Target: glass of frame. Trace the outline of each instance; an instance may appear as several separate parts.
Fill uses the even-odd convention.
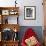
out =
[[[9,15],[9,10],[2,10],[2,15]]]
[[[24,6],[24,19],[29,20],[35,20],[36,18],[36,6]]]

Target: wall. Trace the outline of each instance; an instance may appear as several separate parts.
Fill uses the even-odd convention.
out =
[[[42,0],[20,0],[22,1],[18,0],[17,1],[18,4],[16,5],[19,6],[19,16],[20,14],[19,18],[19,22],[20,26],[43,26],[43,11]],[[24,6],[36,6],[36,20],[24,20]],[[5,5],[5,7],[9,6],[7,7],[11,6],[15,6],[15,5],[14,1],[16,0],[8,0],[10,1],[6,0],[0,0],[0,6],[4,7]],[[10,20],[10,19],[9,18],[9,20]]]
[[[42,0],[23,0],[25,1],[21,0],[20,3],[21,1],[20,8],[20,13],[19,24],[22,26],[43,26],[43,11]],[[36,20],[24,20],[24,6],[36,6]],[[22,3],[22,1],[23,1],[23,2]],[[20,18],[21,18],[21,19],[20,20]]]

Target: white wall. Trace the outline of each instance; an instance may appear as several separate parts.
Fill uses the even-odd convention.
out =
[[[25,1],[21,0],[20,3],[21,1],[20,8],[20,15],[19,22],[20,20],[20,25],[25,26],[25,25],[28,26],[43,26],[43,11],[42,0],[23,0]],[[36,20],[24,20],[24,6],[36,6]],[[22,1],[23,1],[23,2],[22,3]]]
[[[19,22],[20,26],[43,26],[43,11],[42,0],[17,0],[17,4],[18,2],[17,6],[19,6],[19,16],[20,14],[19,18]],[[24,20],[24,6],[36,6],[36,20]],[[4,7],[4,6],[8,7],[6,6],[15,6],[15,5],[14,1],[16,0],[0,0],[0,6]]]

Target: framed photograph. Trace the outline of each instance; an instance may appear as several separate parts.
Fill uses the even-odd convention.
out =
[[[2,10],[2,15],[9,15],[9,10]]]
[[[27,20],[35,20],[36,18],[36,6],[24,6],[24,19]]]

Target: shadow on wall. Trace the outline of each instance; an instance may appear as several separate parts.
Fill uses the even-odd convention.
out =
[[[43,29],[42,31],[42,26],[21,26],[20,28],[19,37],[20,43],[22,39],[26,30],[29,28],[31,28],[35,31],[33,32],[36,32],[38,38],[41,43],[43,43],[43,35],[42,37],[43,34],[42,33]]]

